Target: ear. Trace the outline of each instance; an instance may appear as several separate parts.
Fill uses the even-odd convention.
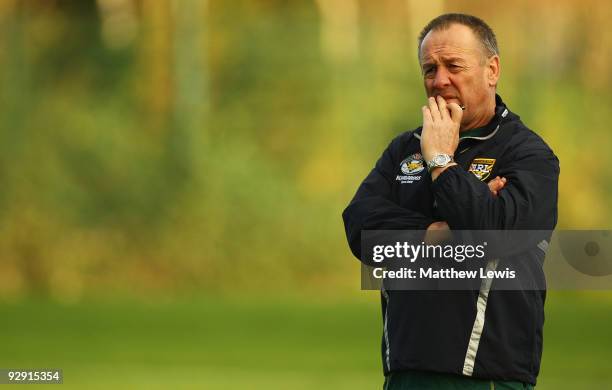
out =
[[[498,55],[494,55],[487,60],[486,71],[486,75],[489,86],[495,87],[499,79],[500,73],[500,61]]]

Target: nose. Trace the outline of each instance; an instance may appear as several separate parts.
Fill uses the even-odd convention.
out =
[[[433,80],[433,88],[436,90],[443,90],[450,85],[450,80],[448,71],[445,67],[441,66],[436,69],[436,71],[435,76]]]

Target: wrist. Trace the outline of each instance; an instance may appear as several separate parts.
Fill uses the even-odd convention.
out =
[[[450,163],[442,167],[436,167],[431,170],[430,173],[432,180],[433,181],[434,181],[447,169],[453,166],[459,165],[457,163],[453,162]]]

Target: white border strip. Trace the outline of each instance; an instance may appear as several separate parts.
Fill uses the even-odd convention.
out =
[[[477,311],[464,362],[463,370],[463,374],[467,376],[472,376],[479,344],[485,324],[485,313],[492,282],[492,278],[486,278],[482,280],[477,303]],[[496,269],[498,264],[498,259],[493,259],[487,263],[486,271],[491,271]]]
[[[541,242],[537,244],[537,247],[545,253],[546,253],[549,246],[549,244],[546,240],[542,240]]]
[[[387,371],[390,371],[390,346],[387,327],[388,319],[389,296],[383,285],[381,291],[386,301],[385,311],[384,328],[383,330],[384,334],[384,338],[386,346],[385,356],[385,360],[387,368]]]
[[[476,137],[478,136],[470,136],[464,137],[459,139],[459,142],[466,139],[485,140],[487,140],[493,137],[498,131],[500,127],[500,125],[498,125],[491,133],[486,136]],[[412,134],[416,137],[416,138],[420,140],[421,136],[416,132]]]

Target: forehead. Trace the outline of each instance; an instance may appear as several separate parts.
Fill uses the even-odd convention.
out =
[[[445,29],[432,31],[425,36],[422,42],[420,50],[420,62],[449,58],[476,59],[482,56],[482,45],[473,32],[470,27],[459,24],[454,24]]]

